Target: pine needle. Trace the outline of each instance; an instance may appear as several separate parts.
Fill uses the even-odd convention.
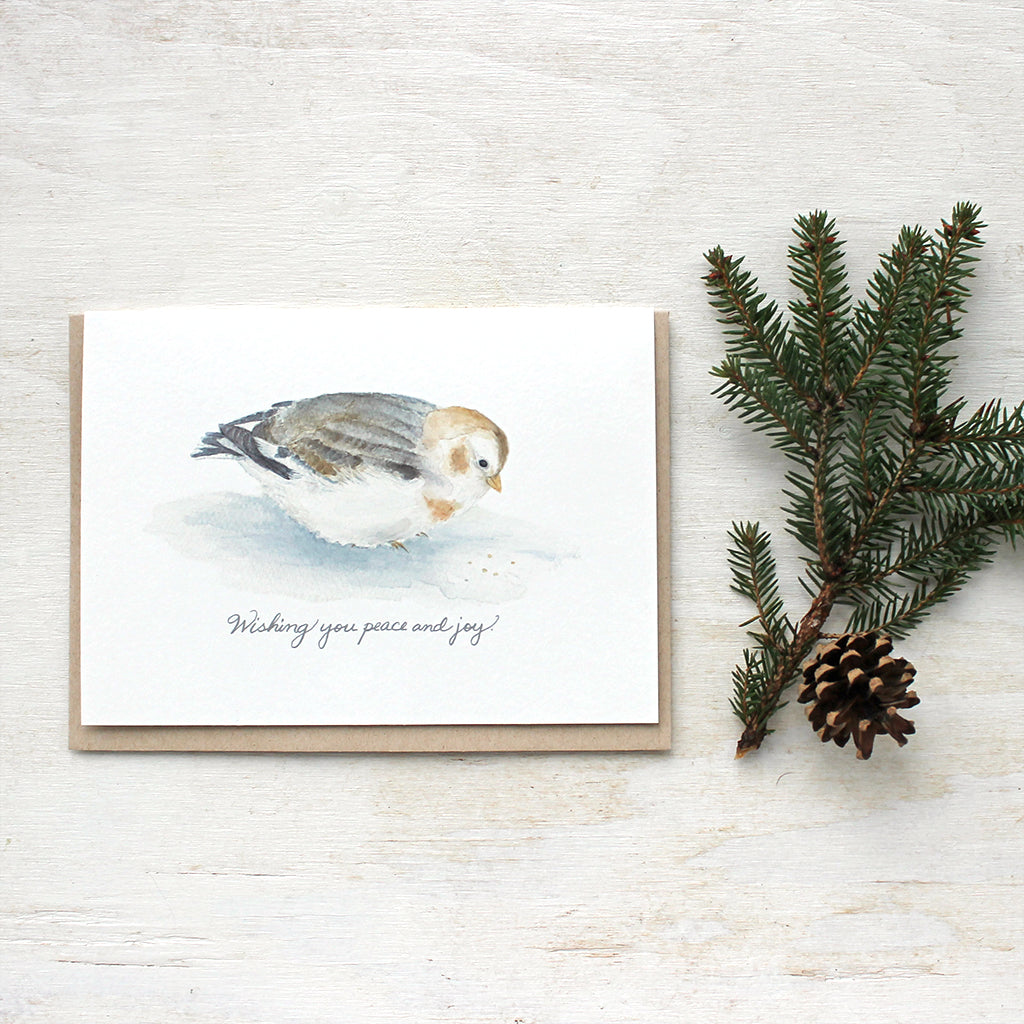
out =
[[[787,529],[810,553],[800,583],[813,600],[795,625],[780,596],[770,534],[757,523],[732,524],[729,557],[734,589],[753,603],[756,612],[746,623],[752,644],[733,673],[732,709],[744,725],[736,756],[756,750],[769,732],[768,724],[836,606],[848,608],[846,633],[880,630],[902,637],[994,557],[999,543],[1024,538],[1024,403],[1010,407],[995,399],[965,417],[966,401],[947,397],[953,354],[981,241],[980,208],[961,202],[936,232],[905,226],[867,285],[865,298],[855,303],[848,288],[843,249],[834,221],[822,210],[797,218],[789,254],[790,280],[797,293],[786,314],[762,292],[743,262],[717,247],[705,255],[710,269],[704,280],[726,340],[726,357],[711,372],[720,382],[713,392],[792,462],[786,476],[784,516]]]

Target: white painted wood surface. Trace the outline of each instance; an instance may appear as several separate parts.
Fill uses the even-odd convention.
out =
[[[733,516],[778,523],[779,462],[708,395],[720,339],[702,294],[702,251],[717,243],[748,255],[766,285],[785,292],[784,252],[793,215],[820,206],[839,216],[858,282],[904,221],[934,225],[960,197],[981,202],[990,225],[957,380],[971,398],[1024,393],[1024,155],[1021,9],[1010,2],[808,0],[474,3],[6,1],[0,7],[3,139],[2,647],[2,1020],[26,1024],[89,1022],[188,1024],[759,1021],[1014,1022],[1024,1010],[1020,723],[1024,714],[1024,549],[1002,557],[903,646],[919,669],[918,733],[904,752],[882,743],[869,764],[817,743],[794,705],[762,753],[735,763],[727,681],[748,609],[726,589],[724,530]],[[446,757],[86,755],[66,751],[67,462],[66,315],[86,308],[264,300],[277,303],[479,304],[629,302],[673,311],[675,750],[669,755]]]

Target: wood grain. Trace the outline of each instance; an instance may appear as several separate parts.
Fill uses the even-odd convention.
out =
[[[747,257],[767,288],[786,296],[784,254],[793,215],[824,206],[839,219],[856,283],[905,221],[936,225],[958,198],[981,202],[989,227],[955,381],[972,401],[1024,393],[1024,155],[1021,10],[1007,2],[826,3],[822,0],[462,3],[419,2],[161,3],[8,0],[0,8],[2,143],[2,522],[2,975],[0,1019],[25,1024],[98,1021],[179,1024],[475,1022],[874,1021],[1015,1024],[1024,1005],[1020,721],[1024,713],[1024,550],[1009,551],[911,637],[899,652],[918,665],[917,733],[903,752],[881,745],[867,765],[816,744],[797,706],[789,706],[762,752],[736,763],[727,685],[748,609],[726,589],[725,528],[732,518],[758,518],[775,526],[794,603],[796,555],[778,520],[781,461],[712,399],[707,371],[722,345],[701,288],[702,252],[717,243]],[[671,754],[484,756],[85,754],[66,750],[68,427],[67,314],[85,309],[201,303],[455,304],[626,302],[672,310],[674,750]]]

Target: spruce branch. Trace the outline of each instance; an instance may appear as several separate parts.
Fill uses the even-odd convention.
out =
[[[733,524],[730,537],[734,545],[731,549],[729,560],[733,575],[733,589],[753,602],[757,611],[755,618],[761,630],[750,634],[762,647],[781,652],[792,637],[792,626],[784,611],[784,603],[779,593],[775,559],[771,551],[771,539],[768,533],[761,530],[758,523]]]
[[[786,528],[808,552],[800,582],[812,601],[800,619],[791,619],[781,598],[770,533],[756,523],[734,523],[729,534],[732,588],[752,602],[756,613],[747,623],[752,644],[733,673],[732,709],[743,724],[737,757],[758,748],[770,730],[769,723],[836,607],[849,610],[844,634],[906,634],[995,555],[999,543],[1024,538],[1024,403],[1010,407],[995,399],[965,417],[966,401],[947,397],[950,373],[981,238],[980,209],[961,202],[936,232],[905,226],[855,303],[851,295],[835,222],[822,210],[797,218],[787,260],[796,297],[788,304],[788,319],[762,291],[742,260],[717,247],[706,254],[709,299],[725,332],[726,357],[711,373],[720,381],[714,393],[792,461],[784,483]]]

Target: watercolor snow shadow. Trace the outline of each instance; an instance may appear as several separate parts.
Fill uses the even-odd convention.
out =
[[[431,536],[409,540],[404,551],[388,547],[356,548],[322,540],[289,517],[268,497],[229,492],[199,495],[157,507],[148,528],[186,556],[217,564],[226,583],[251,592],[281,594],[303,599],[328,601],[360,596],[402,599],[418,592],[439,592],[449,598],[499,603],[524,596],[531,580],[556,568],[563,559],[578,557],[557,538],[540,535],[536,526],[475,507]]]

